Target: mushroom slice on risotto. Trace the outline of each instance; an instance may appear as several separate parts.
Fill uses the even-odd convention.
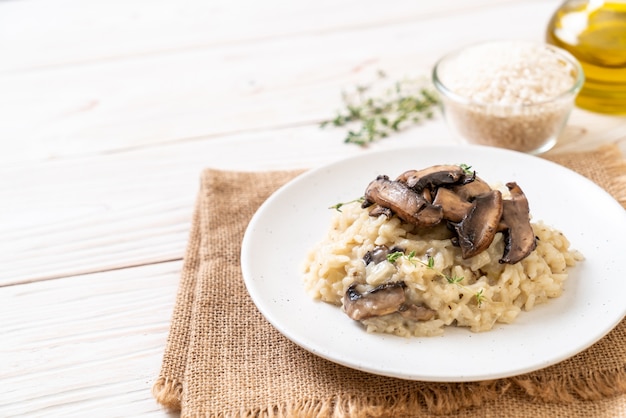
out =
[[[462,167],[457,165],[437,165],[419,170],[409,170],[401,174],[396,180],[405,184],[410,188],[420,193],[423,189],[429,189],[433,190],[441,186],[447,186],[457,184],[465,184],[473,181],[475,173],[469,176]]]
[[[515,182],[506,183],[512,198],[504,199],[501,191],[492,188],[483,180],[463,166],[449,165],[437,165],[419,170],[409,170],[402,173],[394,181],[385,175],[380,175],[366,187],[362,208],[373,206],[369,213],[375,217],[384,215],[389,218],[395,215],[403,221],[421,228],[427,228],[446,222],[455,235],[454,242],[460,246],[462,258],[468,259],[486,250],[493,241],[496,233],[500,232],[504,235],[505,248],[500,263],[515,264],[529,255],[536,247],[535,236],[530,224],[529,207],[526,196]]]
[[[505,228],[503,232],[505,241],[505,247],[503,256],[500,260],[500,263],[514,264],[526,257],[536,248],[536,238],[530,222],[529,205],[526,197],[520,187],[514,182],[506,183],[511,195],[511,199],[503,200],[503,210],[501,223]]]
[[[349,286],[344,296],[343,301],[344,310],[348,316],[355,320],[361,320],[376,316],[380,316],[396,312],[403,306],[406,301],[406,296],[404,290],[406,286],[404,282],[393,282],[380,285],[370,290],[363,290],[359,288],[364,285],[354,283]]]
[[[498,190],[490,190],[492,191],[479,196],[475,199],[469,212],[465,218],[459,223],[455,225],[462,256],[465,259],[475,256],[488,248],[492,243],[499,226],[503,210],[503,201],[501,192]]]
[[[342,300],[344,309],[347,315],[351,318],[358,321],[374,317],[390,314],[397,312],[405,318],[417,321],[424,321],[432,319],[436,315],[434,311],[428,308],[408,303],[405,291],[406,285],[403,281],[385,283],[369,290],[363,290],[366,286],[358,283],[354,283],[349,286]]]
[[[434,206],[422,195],[411,189],[404,183],[390,180],[388,176],[383,175],[379,176],[369,184],[365,192],[365,200],[362,206],[366,208],[377,203],[381,207],[388,208],[401,219],[412,224],[423,227],[437,225],[442,219],[442,211],[440,207]]]

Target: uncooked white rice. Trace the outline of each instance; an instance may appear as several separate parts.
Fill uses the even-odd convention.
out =
[[[527,42],[513,42],[497,42],[473,46],[460,53],[454,62],[440,68],[440,77],[446,87],[457,95],[466,98],[469,102],[452,100],[443,95],[443,100],[448,121],[463,137],[475,143],[534,153],[542,151],[553,144],[566,121],[573,105],[574,93],[566,94],[576,83],[576,69],[551,47]]]
[[[432,320],[418,322],[409,320],[396,313],[362,320],[368,332],[382,332],[405,336],[433,336],[442,334],[446,326],[468,327],[475,332],[491,330],[496,323],[511,323],[524,310],[531,310],[536,305],[561,295],[564,283],[568,276],[567,269],[584,258],[579,252],[570,249],[570,243],[562,233],[542,223],[532,223],[537,240],[537,248],[527,257],[514,265],[498,263],[504,249],[503,235],[498,233],[489,249],[467,260],[463,260],[459,248],[454,246],[444,225],[422,231],[394,216],[389,219],[385,216],[373,217],[357,203],[342,206],[341,212],[336,212],[326,237],[311,250],[304,264],[304,279],[306,291],[314,298],[339,306],[348,287],[356,281],[375,286],[385,282],[405,281],[408,301],[428,306],[437,313]],[[387,261],[366,268],[363,258],[366,253],[379,245],[404,248],[406,254],[415,251],[414,260],[403,256],[392,264]],[[460,284],[450,283],[438,273],[464,278]],[[426,264],[430,257],[435,261],[431,269]],[[482,296],[481,304],[475,295],[480,292]]]

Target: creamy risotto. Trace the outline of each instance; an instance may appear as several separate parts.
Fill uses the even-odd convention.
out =
[[[497,231],[487,248],[470,257],[464,256],[449,222],[442,222],[428,227],[407,222],[390,213],[377,213],[356,201],[342,206],[335,212],[327,236],[311,250],[304,264],[304,279],[306,291],[314,298],[336,305],[352,318],[361,322],[368,332],[382,332],[405,336],[433,336],[442,334],[446,326],[467,327],[475,332],[491,330],[496,323],[511,323],[520,313],[561,295],[568,275],[568,269],[584,257],[572,248],[562,233],[541,222],[529,223],[536,240],[533,250],[522,259],[513,263],[503,262],[503,255],[507,250],[507,231]]]

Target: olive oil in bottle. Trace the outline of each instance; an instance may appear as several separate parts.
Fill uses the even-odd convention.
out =
[[[579,107],[598,112],[616,114],[626,114],[626,1],[614,0],[603,1],[591,0],[570,0],[564,2],[551,18],[547,30],[547,42],[566,50],[576,57],[581,64],[585,74],[585,81],[582,89],[577,98],[576,103]]]

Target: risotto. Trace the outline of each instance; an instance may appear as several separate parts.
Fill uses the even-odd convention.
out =
[[[336,305],[354,319],[360,321],[368,332],[390,333],[402,336],[430,336],[441,335],[447,326],[466,327],[475,332],[491,330],[496,323],[511,323],[522,312],[561,295],[568,275],[568,270],[584,257],[570,247],[570,243],[562,233],[541,222],[528,222],[536,239],[534,249],[522,259],[513,263],[503,262],[503,253],[507,251],[506,232],[497,231],[486,249],[468,257],[464,255],[457,236],[451,232],[450,223],[442,222],[430,226],[417,225],[387,212],[382,214],[367,209],[359,201],[340,206],[334,214],[330,227],[324,239],[311,250],[304,264],[305,289],[313,298]],[[384,298],[363,304],[363,295]],[[372,304],[376,305],[377,313],[366,312]]]

